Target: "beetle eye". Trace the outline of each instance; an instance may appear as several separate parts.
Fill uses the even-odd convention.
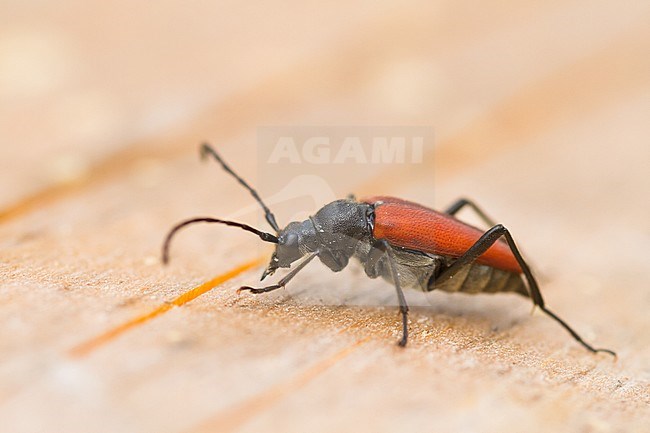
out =
[[[295,261],[301,258],[302,255],[300,249],[300,234],[293,232],[285,233],[279,238],[279,244],[278,244],[275,252],[276,268],[278,267],[287,268]]]
[[[287,234],[284,240],[284,245],[288,246],[289,247],[297,247],[298,245],[299,236],[295,233],[291,233]]]

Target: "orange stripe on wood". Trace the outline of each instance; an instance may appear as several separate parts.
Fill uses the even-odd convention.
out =
[[[264,259],[260,257],[245,263],[198,286],[186,292],[169,302],[161,305],[147,313],[130,320],[115,327],[101,334],[74,347],[69,351],[69,355],[75,357],[81,357],[87,355],[94,350],[116,338],[131,329],[143,324],[156,317],[165,313],[175,307],[179,307],[189,302],[206,293],[217,286],[233,278],[242,273],[263,263]]]

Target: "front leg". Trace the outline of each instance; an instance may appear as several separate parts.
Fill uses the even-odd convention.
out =
[[[317,251],[310,253],[305,260],[304,260],[293,269],[283,278],[276,284],[268,286],[261,288],[255,288],[248,286],[244,286],[240,287],[237,291],[238,294],[244,291],[249,291],[250,293],[257,294],[269,292],[285,287],[288,282],[301,270],[312,260],[320,253]]]

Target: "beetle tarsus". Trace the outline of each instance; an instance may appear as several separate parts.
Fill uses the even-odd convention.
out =
[[[397,343],[399,347],[404,347],[407,345],[408,339],[408,309],[404,310],[400,309],[401,314],[402,318],[402,337]]]
[[[544,306],[539,306],[541,310],[556,321],[568,331],[574,338],[578,342],[584,347],[592,353],[596,353],[600,352],[607,353],[617,358],[617,354],[613,351],[608,349],[602,348],[595,348],[587,343],[565,322],[554,313]]]
[[[279,284],[275,284],[275,285],[268,286],[261,288],[256,288],[248,286],[244,286],[240,287],[237,291],[237,294],[239,294],[243,291],[248,291],[253,294],[258,294],[270,292],[278,289],[284,287],[284,286]]]

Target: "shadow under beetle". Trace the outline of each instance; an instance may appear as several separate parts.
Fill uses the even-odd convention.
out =
[[[270,263],[261,276],[261,281],[279,268],[290,268],[294,262],[303,259],[276,284],[259,288],[245,286],[237,290],[259,294],[282,288],[309,263],[316,257],[335,273],[344,269],[352,256],[359,260],[370,278],[381,277],[395,285],[402,321],[402,335],[398,346],[405,346],[408,338],[408,306],[401,288],[410,287],[424,291],[441,290],[449,292],[482,293],[511,292],[530,298],[534,304],[568,331],[580,344],[593,353],[604,352],[616,356],[610,349],[596,348],[587,343],[564,321],[546,307],[537,283],[529,267],[522,257],[509,231],[502,224],[496,224],[472,202],[465,199],[459,200],[442,213],[418,204],[394,197],[372,197],[358,201],[351,197],[329,203],[305,221],[289,223],[284,229],[280,229],[273,214],[253,188],[230,168],[210,145],[202,144],[201,157],[211,156],[251,194],[264,210],[266,219],[276,234],[264,232],[245,224],[208,217],[193,218],[179,223],[170,230],[163,245],[163,262],[168,263],[170,242],[178,230],[195,223],[218,223],[236,227],[254,233],[264,241],[277,244]],[[455,214],[465,206],[472,208],[491,228],[484,232],[455,218]]]

